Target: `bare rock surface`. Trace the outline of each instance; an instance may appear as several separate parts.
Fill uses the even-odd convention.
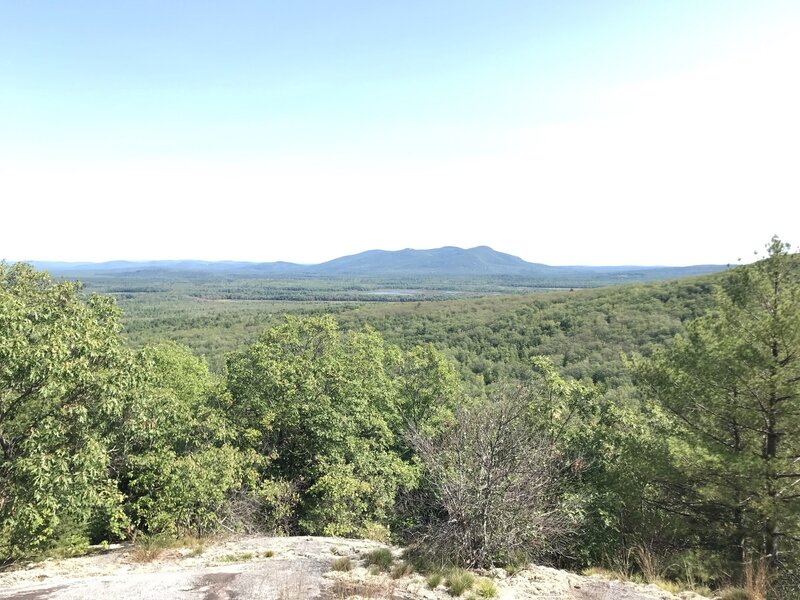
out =
[[[210,543],[201,550],[186,548],[164,551],[154,559],[145,561],[139,549],[123,546],[83,557],[45,561],[0,572],[0,599],[12,598],[24,600],[147,600],[151,599],[236,600],[255,600],[415,599],[440,600],[452,598],[442,583],[434,590],[428,589],[424,576],[413,574],[394,579],[387,574],[370,572],[363,564],[362,555],[385,545],[366,540],[313,537],[251,537]],[[491,574],[501,600],[698,600],[703,597],[688,593],[675,596],[656,587],[582,576],[546,567],[532,566],[511,576],[497,568]],[[348,571],[331,570],[333,562],[344,557],[351,558],[352,569]],[[392,548],[398,558],[402,549]]]

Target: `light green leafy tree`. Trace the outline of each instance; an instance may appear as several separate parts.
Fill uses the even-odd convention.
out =
[[[108,472],[108,451],[103,425],[119,412],[126,389],[132,384],[131,359],[119,340],[119,313],[112,299],[96,295],[84,302],[75,283],[54,283],[49,276],[21,263],[11,266],[0,264],[0,561],[51,545],[56,538],[71,537],[82,541],[93,532],[99,535],[119,533],[124,526],[120,495]]]
[[[135,367],[141,374],[139,385],[127,395],[121,418],[110,433],[114,443],[111,452],[113,469],[125,499],[124,507],[131,521],[132,532],[180,534],[204,534],[216,528],[229,495],[243,487],[250,461],[234,445],[233,429],[224,412],[230,408],[230,397],[222,382],[210,374],[206,363],[187,348],[174,343],[162,343],[144,348],[137,354]]]
[[[238,426],[242,447],[253,449],[270,461],[263,478],[291,486],[297,492],[293,526],[307,532],[331,535],[358,535],[372,523],[385,523],[389,517],[398,491],[415,485],[419,470],[408,455],[402,435],[408,421],[416,421],[426,427],[434,426],[453,405],[459,387],[453,369],[430,348],[407,353],[385,343],[373,329],[342,333],[332,316],[305,318],[287,317],[284,323],[265,332],[252,347],[228,357],[228,380],[233,399],[231,413]]]

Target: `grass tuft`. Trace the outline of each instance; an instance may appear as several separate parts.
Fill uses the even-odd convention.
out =
[[[380,548],[382,549],[377,549],[370,552],[364,557],[366,566],[377,566],[381,571],[388,572],[393,562],[393,556],[390,550],[386,548]]]
[[[322,597],[326,599],[330,598],[337,600],[344,600],[355,597],[367,599],[382,599],[390,600],[395,598],[395,591],[394,584],[390,582],[374,583],[376,582],[358,582],[343,580],[336,580],[331,587],[328,595]]]
[[[413,549],[406,549],[403,553],[403,559],[414,567],[415,571],[422,574],[437,572],[441,570],[441,566],[436,564],[425,554]]]
[[[739,588],[726,588],[719,593],[718,596],[720,600],[751,600],[751,597],[745,589]]]
[[[432,590],[439,586],[443,580],[443,576],[440,572],[435,572],[428,575],[426,579],[426,584],[428,588]]]
[[[151,562],[161,557],[165,551],[174,549],[183,548],[191,550],[191,556],[198,556],[204,552],[207,541],[208,539],[190,536],[178,538],[166,535],[139,535],[134,544],[130,556],[131,560],[138,562]]]
[[[482,578],[478,580],[473,589],[476,596],[480,598],[496,598],[498,595],[498,590],[495,584],[492,580],[486,578]]]
[[[229,554],[223,555],[219,557],[218,561],[224,563],[234,563],[251,561],[254,557],[254,554],[251,552],[244,552],[240,553],[234,554]]]
[[[506,572],[509,576],[513,576],[522,571],[526,568],[526,564],[519,562],[511,562],[503,567]]]
[[[402,561],[397,564],[393,566],[391,570],[390,575],[392,579],[399,579],[403,577],[411,575],[416,571],[414,567],[410,562]]]
[[[335,571],[348,572],[352,570],[352,563],[349,557],[342,557],[333,561],[331,565],[331,569]]]
[[[466,591],[472,588],[476,578],[469,572],[463,569],[457,568],[449,571],[444,579],[449,593],[453,596],[460,596]]]

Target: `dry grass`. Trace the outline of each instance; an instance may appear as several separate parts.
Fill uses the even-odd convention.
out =
[[[747,591],[741,588],[726,588],[717,592],[717,597],[721,600],[750,600],[750,597]]]
[[[663,565],[664,561],[664,557],[660,555],[649,545],[641,544],[634,548],[635,560],[644,579],[647,583],[655,583],[662,580],[665,570]]]
[[[747,594],[750,600],[766,600],[769,586],[769,569],[766,560],[762,558],[758,560],[748,560],[744,565],[744,583],[743,587]]]
[[[393,600],[395,597],[395,587],[394,583],[390,581],[378,582],[361,582],[341,580],[336,580],[326,594],[322,596],[323,600],[343,600],[355,596],[362,599],[379,600]]]
[[[139,536],[132,549],[129,555],[132,561],[144,563],[153,561],[163,556],[166,551],[181,548],[191,549],[193,555],[199,555],[204,551],[207,540],[195,537],[174,538],[167,536]]]
[[[256,556],[251,552],[243,552],[241,553],[224,555],[219,557],[218,561],[222,563],[230,563],[247,562],[252,560]]]
[[[278,590],[277,600],[306,600],[308,596],[308,592],[305,578],[302,576],[297,576],[289,579],[282,584]]]
[[[401,561],[392,567],[390,573],[390,577],[393,579],[399,579],[406,576],[413,574],[415,570],[414,566],[410,563],[405,561]]]
[[[334,571],[347,572],[351,571],[353,566],[351,561],[349,557],[342,557],[333,561],[330,568]]]

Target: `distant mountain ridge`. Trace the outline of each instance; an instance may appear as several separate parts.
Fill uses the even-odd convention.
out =
[[[197,260],[113,261],[99,263],[79,262],[53,262],[33,261],[34,266],[59,274],[69,275],[92,274],[151,274],[157,272],[187,272],[238,276],[287,277],[299,276],[336,277],[352,276],[361,277],[386,277],[423,276],[442,277],[455,276],[543,278],[554,279],[602,275],[621,280],[646,280],[702,274],[724,270],[724,265],[697,265],[682,267],[640,266],[554,266],[528,262],[519,257],[494,250],[486,245],[467,249],[451,246],[422,250],[408,248],[396,251],[370,250],[312,265],[283,262],[201,261]]]

